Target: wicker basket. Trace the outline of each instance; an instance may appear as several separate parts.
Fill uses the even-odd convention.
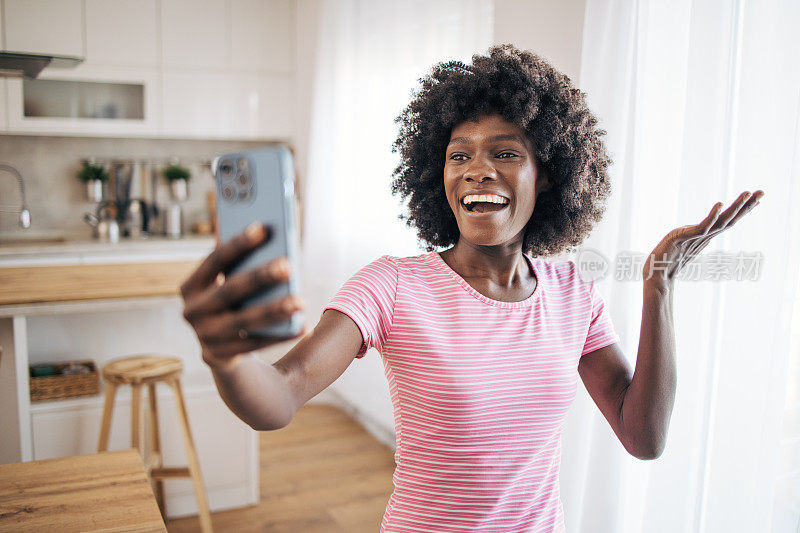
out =
[[[92,395],[99,394],[100,388],[98,371],[93,361],[88,360],[63,362],[55,365],[57,375],[37,377],[30,377],[30,401],[36,401]],[[58,373],[60,369],[75,363],[85,364],[91,368],[91,373],[63,375]]]

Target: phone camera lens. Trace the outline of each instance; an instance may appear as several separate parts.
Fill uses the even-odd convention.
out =
[[[250,196],[250,191],[249,189],[247,190],[243,190],[239,191],[238,196],[239,200],[247,200]]]
[[[219,170],[220,176],[224,179],[232,179],[234,171],[234,167],[231,161],[226,160],[219,164]]]
[[[240,185],[246,186],[250,184],[251,180],[250,175],[245,172],[241,172],[238,177],[237,180]]]
[[[231,200],[234,198],[235,194],[234,189],[230,186],[225,186],[222,190],[222,195],[225,200]]]

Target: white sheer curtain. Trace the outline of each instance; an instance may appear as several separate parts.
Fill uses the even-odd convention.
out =
[[[469,61],[473,53],[485,53],[492,41],[493,2],[489,0],[404,1],[370,0],[323,0],[315,4],[320,20],[314,72],[314,92],[310,120],[309,147],[304,220],[303,279],[310,323],[315,324],[325,304],[354,272],[383,255],[405,256],[420,253],[415,233],[396,217],[402,212],[399,200],[390,194],[391,174],[399,159],[390,150],[398,130],[393,120],[409,102],[412,88],[434,63],[451,59]],[[391,433],[393,418],[387,385],[379,355],[373,352],[349,367],[332,388],[361,410],[361,414]]]
[[[639,461],[627,455],[582,387],[565,430],[562,489],[568,532],[647,533],[800,532],[800,399],[797,395],[797,354],[790,351],[790,334],[799,267],[800,142],[798,124],[800,97],[800,4],[796,0],[714,1],[587,0],[580,84],[609,134],[607,140],[615,162],[611,170],[615,189],[605,220],[585,245],[606,255],[613,271],[618,253],[648,253],[671,228],[701,221],[718,200],[730,204],[742,190],[765,190],[761,204],[729,231],[718,236],[701,254],[710,260],[712,253],[763,253],[758,280],[678,281],[674,299],[678,373],[677,395],[665,452],[657,461]],[[619,281],[611,274],[600,284],[631,366],[635,363],[641,315],[641,281]]]

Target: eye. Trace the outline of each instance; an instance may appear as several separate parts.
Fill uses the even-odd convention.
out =
[[[506,158],[517,157],[517,154],[512,152],[501,152],[495,157],[502,158]]]
[[[467,156],[465,154],[459,153],[453,153],[455,154],[451,154],[450,158],[448,159],[458,161],[462,161],[466,160]]]

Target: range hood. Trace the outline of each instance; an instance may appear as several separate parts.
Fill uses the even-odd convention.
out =
[[[36,78],[45,67],[62,68],[73,68],[83,61],[83,58],[43,54],[39,54],[8,52],[0,52],[0,77],[13,78]]]

